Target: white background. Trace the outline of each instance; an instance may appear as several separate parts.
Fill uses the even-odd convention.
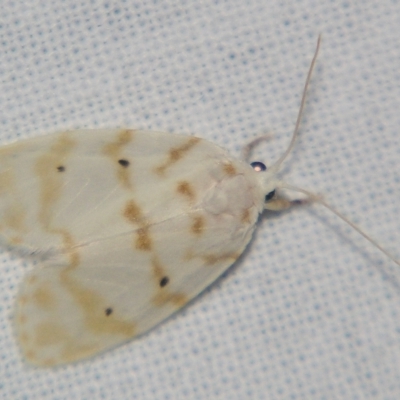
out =
[[[326,198],[399,258],[400,224],[400,5],[398,1],[279,1],[273,0],[195,1],[59,1],[3,1],[0,16],[0,140],[4,143],[23,137],[32,137],[66,128],[129,127],[193,134],[211,140],[238,155],[242,145],[255,136],[272,130],[276,139],[258,148],[257,158],[271,164],[287,145],[295,120],[304,81],[319,33],[323,34],[322,46],[310,91],[298,146],[285,167],[288,181],[324,194]],[[400,399],[400,274],[397,266],[332,215],[318,206],[262,217],[253,242],[240,261],[224,277],[181,312],[141,338],[85,362],[45,371],[31,367],[23,362],[12,330],[12,310],[18,287],[29,266],[23,260],[4,251],[0,256],[0,398],[9,399]]]

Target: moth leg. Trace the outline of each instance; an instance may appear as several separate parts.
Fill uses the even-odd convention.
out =
[[[294,207],[308,205],[320,201],[318,196],[299,199],[290,200],[286,198],[277,196],[271,199],[264,204],[264,209],[272,211],[280,211],[288,209]]]
[[[253,148],[254,147],[258,144],[263,141],[271,140],[273,138],[273,134],[264,134],[252,140],[242,148],[241,155],[241,159],[244,161],[248,162],[249,160],[250,154]]]

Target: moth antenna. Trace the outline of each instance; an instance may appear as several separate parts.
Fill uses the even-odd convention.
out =
[[[367,234],[358,226],[344,215],[329,204],[324,200],[322,196],[313,193],[307,190],[282,182],[280,182],[279,187],[285,189],[302,193],[306,195],[308,199],[312,201],[320,204],[329,210],[355,230],[373,245],[377,248],[390,259],[400,267],[400,261],[379,244],[377,241]]]
[[[305,83],[303,91],[300,105],[295,126],[289,146],[279,159],[269,168],[274,171],[278,171],[281,165],[286,158],[291,152],[294,146],[298,133],[302,117],[308,90],[309,85],[311,78],[315,65],[317,58],[320,46],[321,40],[321,34],[319,34],[315,51],[313,58],[311,62]]]
[[[258,144],[263,141],[267,141],[273,138],[273,134],[272,133],[268,133],[253,139],[242,148],[241,155],[241,159],[246,162],[249,162],[250,155],[253,148],[254,147]]]

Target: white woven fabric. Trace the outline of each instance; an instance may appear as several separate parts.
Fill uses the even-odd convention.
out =
[[[303,85],[319,32],[323,34],[322,48],[311,86],[299,142],[287,165],[288,181],[319,192],[398,257],[400,237],[400,46],[399,42],[400,8],[399,1],[339,2],[241,0],[225,1],[60,1],[31,1],[3,2],[0,17],[0,122],[2,143],[68,128],[127,127],[195,134],[211,140],[238,154],[242,145],[255,136],[272,130],[276,139],[257,148],[257,159],[270,163],[284,150],[293,127]],[[396,265],[320,206],[278,214],[266,214],[248,251],[228,273],[186,309],[137,340],[88,361],[46,371],[30,367],[22,361],[12,330],[12,310],[19,284],[28,267],[24,261],[4,250],[0,260],[0,398],[7,399],[348,399],[400,399],[400,272]]]

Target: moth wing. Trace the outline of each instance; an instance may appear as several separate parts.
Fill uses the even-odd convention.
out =
[[[151,132],[106,130],[67,132],[5,146],[0,151],[0,235],[7,243],[29,254],[40,255],[44,266],[34,269],[24,282],[17,300],[16,327],[20,343],[26,358],[36,365],[55,365],[84,358],[116,345],[149,329],[185,304],[218,276],[238,257],[250,239],[258,214],[262,210],[263,196],[254,178],[252,169],[233,159],[222,149],[206,141],[191,137]]]
[[[160,224],[152,235],[154,247],[158,249],[155,255],[132,249],[132,236],[113,237],[103,242],[93,243],[80,253],[80,262],[78,267],[59,265],[53,260],[41,268],[34,269],[25,279],[18,298],[15,323],[20,344],[26,358],[30,363],[41,366],[51,366],[75,361],[94,355],[124,342],[150,329],[182,307],[212,282],[235,261],[249,240],[253,229],[249,227],[242,237],[221,239],[217,244],[210,241],[182,240],[182,236],[187,235],[187,216],[180,216]],[[219,227],[214,233],[223,238],[225,233]]]
[[[123,233],[120,226],[114,223],[115,216],[126,200],[141,193],[142,200],[151,207],[146,210],[157,219],[162,211],[169,212],[172,199],[163,199],[163,189],[172,179],[164,172],[173,172],[175,165],[174,158],[191,157],[178,164],[184,167],[177,176],[193,175],[193,167],[186,171],[186,163],[203,163],[205,168],[224,154],[224,150],[204,140],[188,136],[145,131],[107,130],[80,130],[63,132],[21,141],[0,147],[0,237],[6,244],[19,249],[25,254],[52,255],[64,250],[68,238],[59,231],[64,227],[79,243]]]

